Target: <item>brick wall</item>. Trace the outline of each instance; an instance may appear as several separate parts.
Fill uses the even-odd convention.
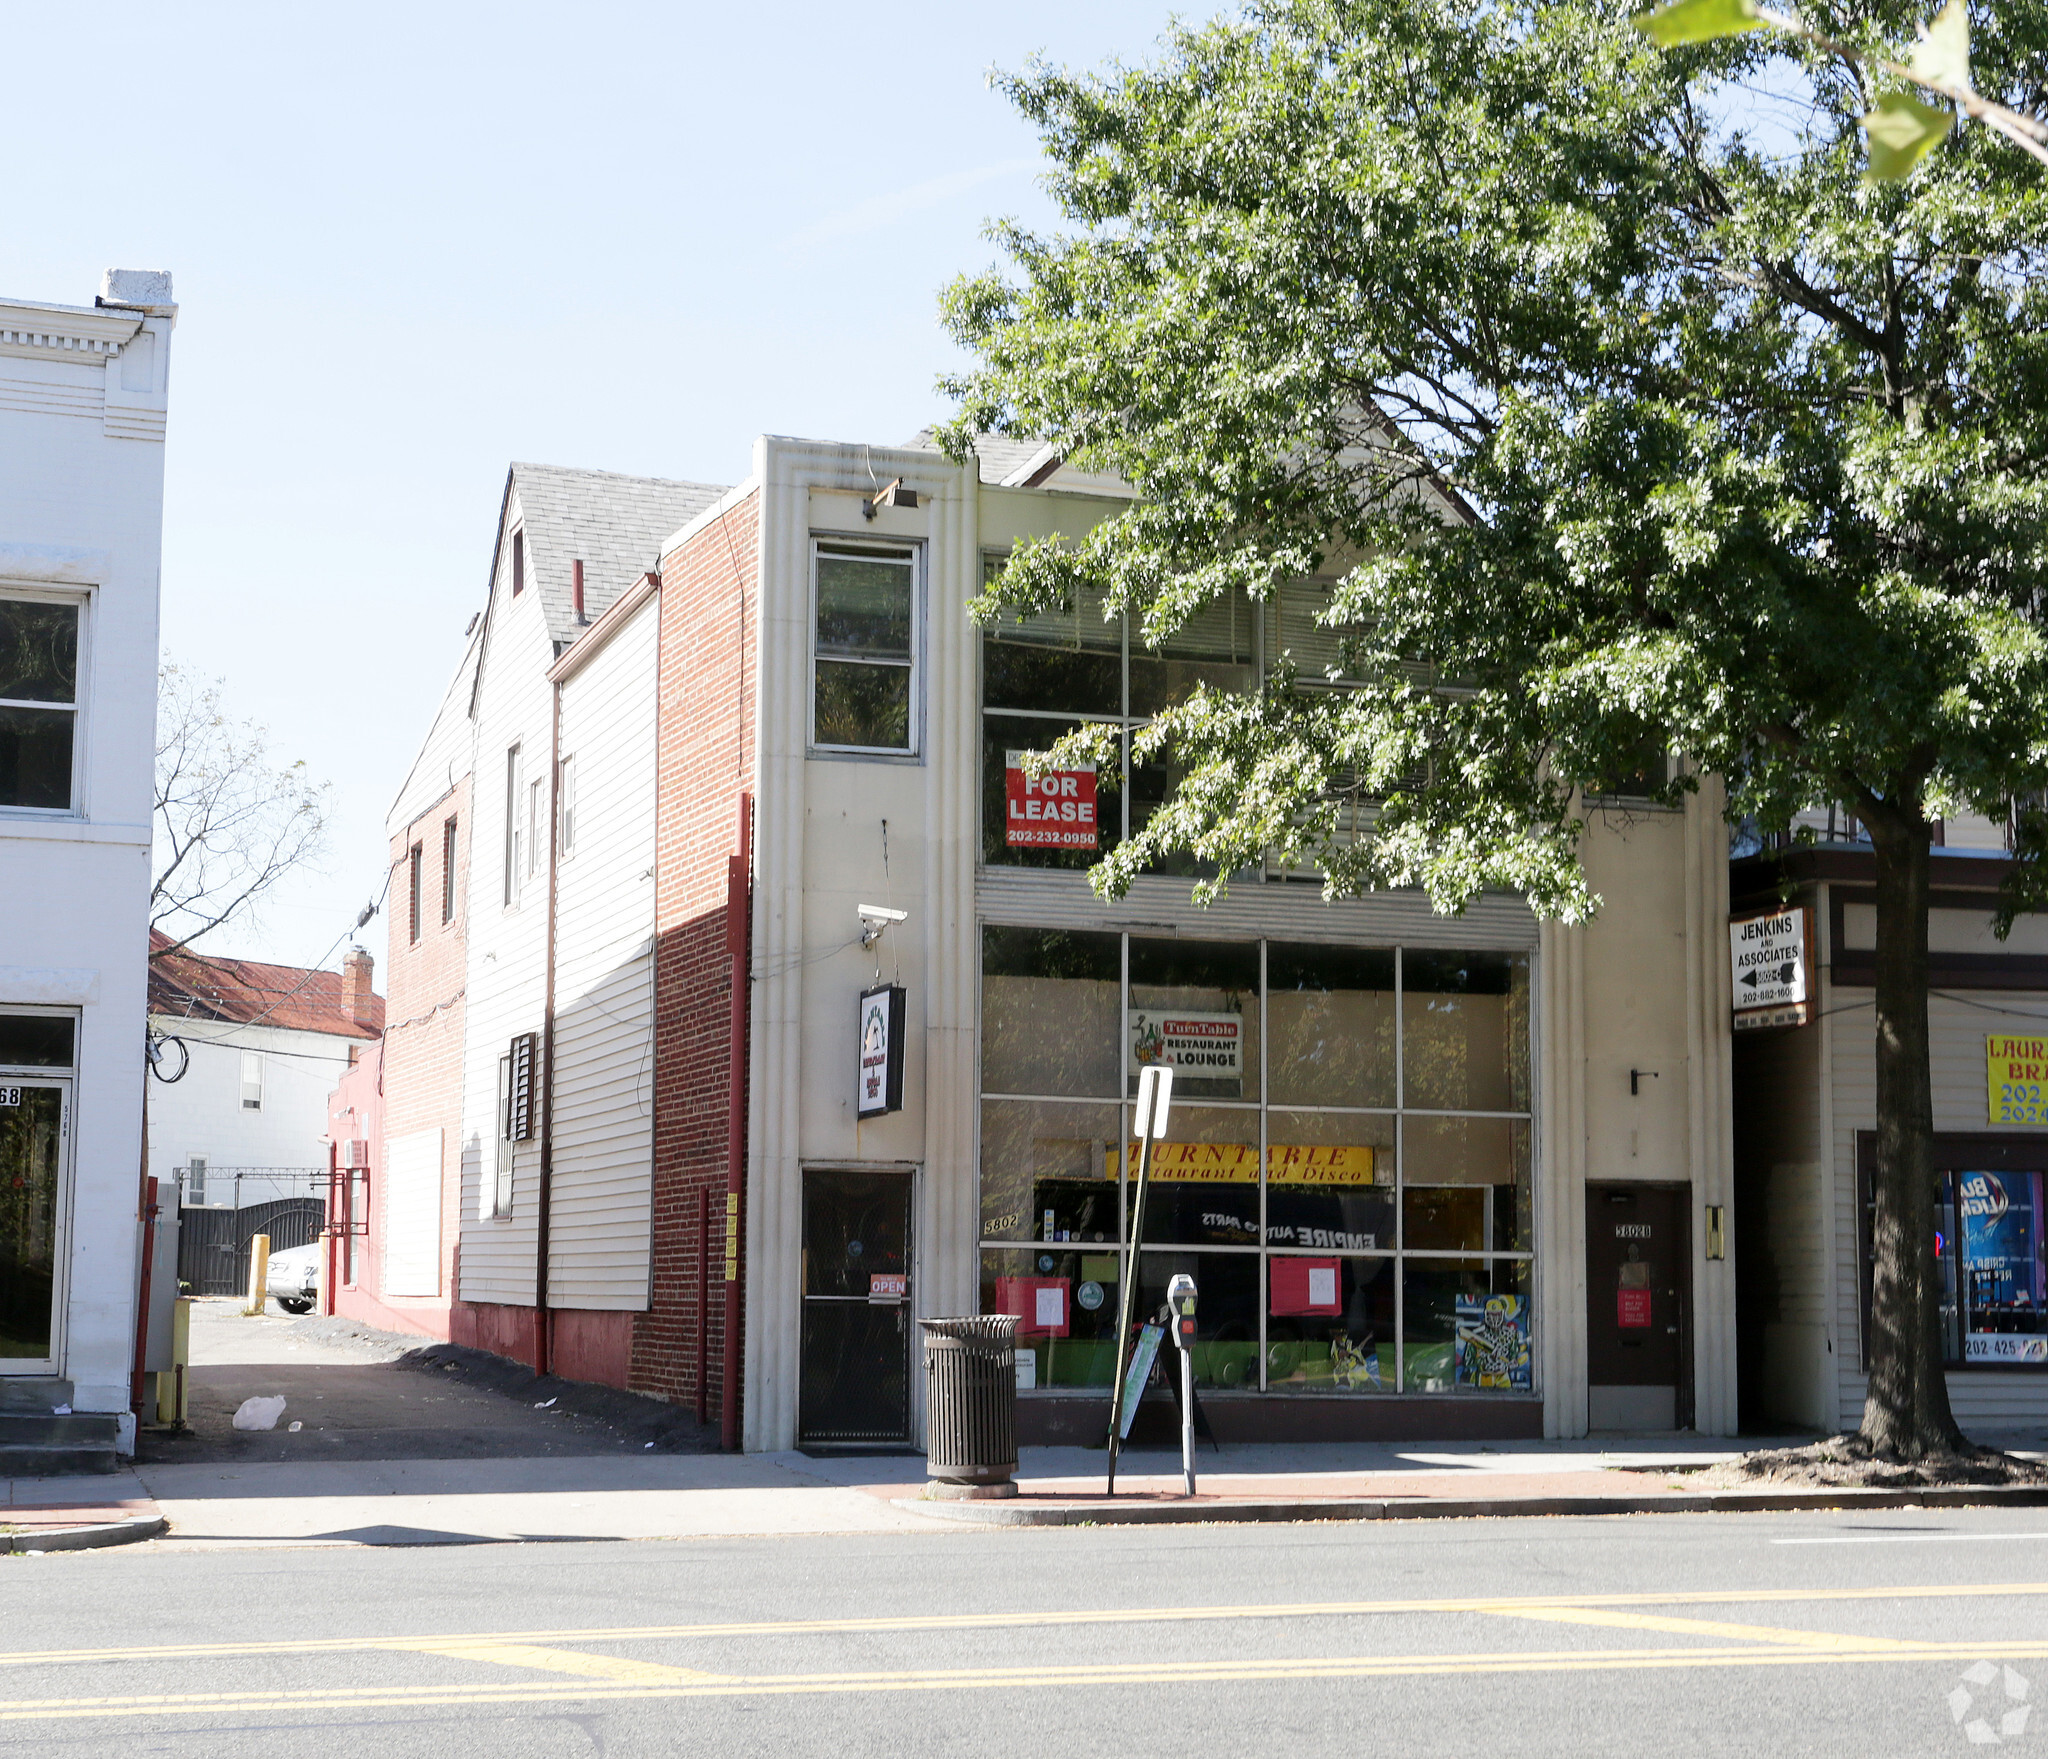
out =
[[[441,1294],[434,1298],[387,1298],[382,1294],[381,1152],[372,1173],[372,1235],[358,1252],[358,1289],[342,1291],[338,1309],[383,1327],[448,1338],[460,1235],[461,1149],[470,832],[470,779],[464,775],[440,801],[425,809],[390,845],[391,873],[384,1079],[384,1139],[438,1127],[442,1132]],[[446,822],[456,822],[454,920],[442,922]],[[411,938],[409,851],[415,843],[422,849],[420,938]]]
[[[725,1202],[728,1151],[730,975],[726,936],[728,857],[736,851],[739,796],[753,788],[759,492],[742,500],[662,559],[660,692],[658,718],[655,1101],[651,1304],[634,1327],[630,1387],[702,1409],[715,1420],[723,1397]],[[705,1331],[699,1331],[700,1261],[710,1267]],[[709,1211],[708,1239],[699,1219]]]

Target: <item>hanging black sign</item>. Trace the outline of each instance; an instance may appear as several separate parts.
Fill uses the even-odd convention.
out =
[[[902,1110],[904,1025],[907,991],[898,985],[879,985],[860,993],[859,1002],[857,1116],[864,1119]]]

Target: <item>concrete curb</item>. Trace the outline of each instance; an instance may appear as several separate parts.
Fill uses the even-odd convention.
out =
[[[2048,1507],[2048,1486],[1990,1486],[1893,1490],[1799,1490],[1451,1499],[1417,1498],[1183,1502],[1094,1501],[1033,1503],[1022,1498],[1003,1502],[941,1502],[913,1498],[895,1499],[895,1506],[943,1520],[995,1526],[1058,1526],[1448,1519],[1726,1512],[1779,1512],[1995,1506]]]
[[[133,1543],[162,1536],[168,1529],[168,1521],[161,1515],[135,1517],[124,1521],[43,1531],[0,1532],[0,1555],[88,1550]],[[0,1509],[0,1524],[4,1524],[5,1511]]]

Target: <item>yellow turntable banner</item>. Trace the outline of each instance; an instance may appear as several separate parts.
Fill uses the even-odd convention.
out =
[[[1375,1182],[1376,1149],[1365,1145],[1326,1145],[1306,1146],[1273,1144],[1268,1147],[1269,1183],[1338,1186],[1370,1185]],[[1154,1143],[1151,1166],[1152,1178],[1174,1183],[1256,1183],[1258,1163],[1256,1144]],[[1134,1139],[1128,1146],[1131,1170],[1135,1176],[1140,1146]],[[1113,1149],[1106,1154],[1106,1177],[1116,1177],[1116,1157]]]

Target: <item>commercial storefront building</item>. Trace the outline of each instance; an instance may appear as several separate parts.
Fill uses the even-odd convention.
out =
[[[1749,1422],[1837,1431],[1859,1425],[1866,1388],[1864,1349],[1870,1298],[1870,1181],[1875,1149],[1875,873],[1870,847],[1840,817],[1817,824],[1818,847],[1745,856],[1732,867],[1736,915],[1792,915],[1810,948],[1812,1001],[1798,1021],[1735,1034],[1736,1198],[1742,1408]],[[1943,1341],[1951,1406],[1965,1432],[1979,1439],[2037,1438],[2048,1423],[2048,1210],[2048,917],[2023,915],[2003,942],[1992,927],[2006,865],[2003,828],[1977,820],[1949,824],[1932,858],[1928,973],[1938,1231],[1944,1277]]]
[[[1139,1065],[1162,1053],[1179,1064],[1177,1103],[1141,1265],[1146,1304],[1183,1268],[1200,1284],[1196,1373],[1218,1434],[1255,1437],[1581,1433],[1588,1427],[1733,1429],[1733,1297],[1721,1221],[1729,1198],[1726,840],[1711,780],[1681,813],[1614,800],[1589,807],[1588,868],[1607,906],[1588,928],[1541,928],[1516,898],[1488,898],[1450,919],[1407,893],[1327,904],[1315,878],[1273,871],[1237,877],[1223,903],[1195,909],[1187,873],[1147,875],[1115,906],[1096,899],[1083,871],[1164,794],[1142,769],[1125,799],[1084,773],[1032,782],[1012,758],[1084,718],[1133,727],[1200,681],[1250,689],[1286,652],[1312,677],[1335,657],[1312,582],[1263,606],[1214,607],[1155,653],[1089,610],[983,634],[964,606],[1019,536],[1080,532],[1124,503],[1121,485],[1079,477],[1033,449],[989,445],[967,470],[925,449],[882,450],[773,440],[758,443],[753,476],[666,547],[663,595],[715,577],[746,616],[723,658],[738,719],[664,753],[665,801],[697,828],[697,893],[664,868],[662,938],[717,907],[734,794],[754,794],[744,1215],[744,1433],[747,1446],[898,1444],[921,1433],[914,1318],[981,1309],[1018,1312],[1026,1362],[1020,1421],[1027,1440],[1080,1439],[1101,1431],[1130,1167],[1128,1101]],[[885,986],[903,990],[901,1110],[862,1115],[860,995]],[[706,1033],[657,1065],[658,1091],[701,1090],[724,1026],[713,995]],[[864,937],[862,905],[904,915]],[[696,677],[721,664],[698,643]]]
[[[1621,796],[1587,802],[1586,864],[1604,907],[1586,928],[1540,926],[1518,898],[1488,895],[1453,919],[1411,892],[1326,903],[1317,876],[1267,868],[1196,909],[1193,870],[1147,873],[1113,906],[1094,896],[1085,871],[1162,801],[1170,776],[1140,768],[1123,792],[1086,770],[1029,777],[1018,758],[1085,720],[1130,733],[1200,682],[1251,690],[1287,659],[1315,689],[1348,690],[1315,581],[1206,611],[1156,651],[1090,606],[984,632],[965,608],[1020,536],[1078,535],[1129,503],[1128,490],[1033,447],[990,441],[963,467],[923,443],[897,449],[761,438],[746,481],[726,491],[517,466],[495,546],[491,603],[422,761],[421,801],[472,777],[449,880],[466,948],[431,1000],[462,996],[461,1093],[440,1097],[387,1060],[384,1103],[462,1145],[449,1272],[458,1335],[729,1417],[747,1448],[899,1446],[922,1437],[917,1318],[998,1309],[1019,1315],[1024,1438],[1085,1439],[1101,1431],[1132,1161],[1127,1106],[1141,1065],[1168,1057],[1180,1083],[1140,1268],[1146,1304],[1182,1269],[1199,1282],[1197,1377],[1216,1432],[1246,1438],[1565,1434],[1735,1424],[1733,1266],[1725,1252],[1730,1166],[1726,831],[1711,778],[1680,812]],[[624,515],[695,497],[668,537],[626,541]]]

